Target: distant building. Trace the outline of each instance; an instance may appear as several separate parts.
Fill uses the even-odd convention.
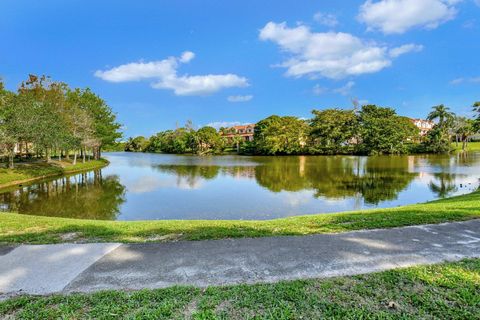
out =
[[[233,137],[238,136],[242,137],[245,141],[253,141],[254,132],[255,124],[248,124],[246,125],[241,125],[235,126],[225,129],[222,133],[223,136],[232,141]]]
[[[420,119],[410,119],[415,126],[417,126],[420,130],[420,134],[421,136],[425,136],[429,133],[428,132],[432,130],[435,124],[433,121],[426,120]]]

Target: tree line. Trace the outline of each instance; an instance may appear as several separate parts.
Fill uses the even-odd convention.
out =
[[[365,104],[359,111],[334,108],[322,110],[312,110],[312,119],[303,119],[292,116],[281,116],[273,115],[258,122],[255,127],[253,141],[245,141],[239,134],[228,139],[223,135],[228,132],[228,128],[215,129],[207,126],[196,130],[190,121],[183,127],[160,132],[147,139],[143,136],[131,138],[125,143],[125,151],[142,152],[157,152],[181,154],[188,153],[204,154],[221,153],[232,147],[242,154],[275,155],[314,154],[397,154],[426,152],[441,153],[451,151],[451,142],[462,143],[465,150],[470,139],[480,130],[480,101],[472,106],[477,115],[476,120],[457,116],[444,105],[434,106],[426,119],[436,123],[426,136],[420,135],[420,130],[409,118],[399,115],[391,108]]]
[[[48,163],[55,154],[60,160],[73,156],[73,164],[76,164],[78,155],[84,162],[88,152],[95,159],[100,159],[102,147],[113,144],[121,137],[120,128],[115,115],[105,101],[89,89],[70,88],[66,83],[53,81],[49,77],[30,75],[27,80],[22,82],[16,92],[9,91],[5,88],[4,83],[0,79],[0,154],[7,155],[9,168],[14,168],[14,156],[22,156],[44,158]]]

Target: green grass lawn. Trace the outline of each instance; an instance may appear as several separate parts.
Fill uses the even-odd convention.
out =
[[[305,235],[310,234],[343,232],[362,229],[387,228],[412,225],[429,224],[480,218],[480,191],[471,194],[425,203],[387,209],[381,209],[339,213],[333,214],[319,214],[263,221],[173,220],[145,221],[131,222],[83,220],[22,215],[13,213],[0,213],[0,243],[53,243],[64,242],[61,237],[69,233],[69,241],[92,242],[135,242],[218,239],[225,238],[274,236],[287,235]]]
[[[51,163],[41,162],[34,162],[16,163],[14,169],[9,169],[5,168],[5,163],[0,169],[0,188],[11,185],[45,177],[65,174],[102,167],[108,164],[107,160],[100,159],[102,160],[93,160],[82,163],[81,160],[74,165],[69,161],[61,161],[63,162],[53,161]]]
[[[357,276],[283,282],[272,284],[240,285],[202,289],[190,287],[174,287],[166,289],[134,291],[106,291],[90,294],[55,295],[44,297],[35,297],[23,296],[0,302],[0,318],[35,319],[435,319],[480,319],[480,259],[471,259],[458,262],[408,268]]]
[[[480,142],[469,142],[466,150],[469,151],[480,151]],[[462,143],[458,143],[458,147],[456,144],[457,143],[452,143],[452,147],[457,151],[462,151]]]

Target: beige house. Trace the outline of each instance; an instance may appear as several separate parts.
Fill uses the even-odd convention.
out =
[[[254,132],[255,124],[248,124],[246,125],[240,125],[231,127],[226,129],[222,134],[225,137],[229,140],[233,140],[233,137],[238,136],[242,137],[245,141],[253,141]]]
[[[429,131],[431,131],[433,128],[435,124],[433,121],[426,120],[420,119],[410,119],[420,130],[420,134],[422,137],[427,135]]]

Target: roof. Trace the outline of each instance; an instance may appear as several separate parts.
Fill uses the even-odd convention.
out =
[[[245,129],[249,127],[255,127],[255,124],[247,124],[245,125],[239,125],[231,127],[229,128],[233,128],[238,130],[239,129]]]
[[[418,121],[432,123],[432,124],[435,122],[428,120],[416,118],[410,118],[410,120],[415,122]]]

